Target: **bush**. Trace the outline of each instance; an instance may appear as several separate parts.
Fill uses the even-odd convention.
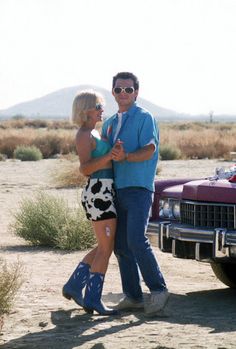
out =
[[[69,216],[63,227],[63,228],[57,238],[57,247],[64,250],[84,250],[89,248],[93,246],[96,242],[91,223],[86,219],[83,209],[81,207],[75,212]]]
[[[41,152],[37,147],[33,146],[17,146],[15,150],[14,151],[14,158],[18,159],[22,161],[34,161],[41,160],[43,157]]]
[[[17,146],[36,146],[42,153],[44,158],[50,158],[57,154],[64,155],[72,152],[76,152],[75,141],[75,136],[77,127],[67,120],[29,120],[16,116],[18,117],[7,120],[0,121],[0,153],[4,154],[9,158],[13,158],[13,153]],[[167,144],[175,148],[175,145],[180,151],[181,159],[196,158],[223,158],[236,148],[236,123],[225,123],[193,122],[160,122],[160,142],[161,146]],[[96,129],[101,130],[101,123],[97,123]]]
[[[7,158],[12,158],[15,150],[19,146],[34,146],[40,150],[44,158],[48,158],[52,157],[57,154],[67,154],[76,151],[75,144],[75,130],[69,130],[61,129],[56,131],[54,130],[48,130],[45,128],[38,128],[38,129],[26,127],[22,130],[13,128],[0,129],[0,153],[6,154]]]
[[[2,259],[0,259],[0,331],[3,324],[3,317],[4,315],[9,313],[12,307],[15,295],[22,283],[22,279],[21,272],[22,267],[20,263],[19,262],[9,265]]]
[[[76,155],[76,161],[72,160],[70,161],[66,161],[66,160],[62,162],[62,165],[59,169],[57,166],[57,170],[53,172],[52,178],[55,183],[57,188],[62,188],[83,187],[86,183],[88,178],[81,174],[79,170],[79,165],[78,158]]]
[[[179,149],[178,148],[168,144],[165,145],[161,146],[160,147],[160,154],[161,160],[172,160],[179,159],[181,157],[181,153]]]
[[[5,155],[1,153],[0,154],[0,161],[5,161],[6,159],[6,155]]]
[[[28,144],[28,140],[23,137],[19,136],[20,135],[12,134],[10,133],[9,135],[5,135],[1,134],[0,141],[0,151],[1,153],[6,155],[8,158],[12,158],[15,150],[17,146],[27,146]]]
[[[49,158],[56,154],[60,154],[61,150],[61,140],[59,136],[57,134],[53,133],[50,134],[46,132],[45,134],[41,135],[40,135],[34,139],[34,144],[40,149],[42,153],[44,158]]]
[[[65,201],[64,199],[55,197],[51,195],[41,192],[43,193],[38,193],[34,199],[25,199],[21,202],[19,212],[15,214],[15,221],[12,225],[13,232],[17,235],[28,241],[33,245],[40,245],[54,247],[62,249],[79,250],[83,250],[89,248],[95,243],[95,239],[90,222],[86,218],[81,204],[77,209],[71,209]]]
[[[64,131],[59,132],[51,131],[47,131],[42,134],[40,134],[33,139],[33,144],[40,149],[42,153],[44,158],[49,158],[57,154],[67,154],[73,151],[75,151],[75,146],[74,135]]]
[[[77,129],[77,126],[72,124],[69,119],[63,120],[65,119],[59,120],[37,119],[32,119],[24,118],[26,117],[20,115],[16,115],[10,119],[0,121],[0,129],[14,128],[18,129],[27,128],[32,128],[37,129],[41,128],[54,129],[65,129],[69,130],[73,129]]]

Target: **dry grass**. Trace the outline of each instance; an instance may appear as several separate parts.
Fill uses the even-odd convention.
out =
[[[61,165],[59,170],[58,168],[56,172],[55,170],[52,175],[52,179],[53,183],[55,183],[56,188],[67,188],[76,187],[80,188],[84,186],[85,185],[87,181],[87,177],[84,176],[80,173],[79,168],[80,164],[79,163],[78,158],[76,155],[73,157],[69,157],[64,159]]]
[[[23,281],[22,274],[22,266],[19,261],[11,264],[7,264],[5,260],[0,259],[0,332],[3,325],[3,319],[4,315],[9,313],[12,307],[15,296]]]
[[[160,136],[161,144],[168,144],[178,148],[181,152],[181,158],[184,159],[196,158],[200,159],[207,158],[227,158],[230,151],[236,151],[236,123],[226,124],[193,123],[176,123],[170,124],[168,123],[160,125]]]
[[[20,145],[23,146],[35,146],[40,149],[42,153],[44,158],[48,158],[53,156],[57,154],[67,154],[75,150],[75,144],[74,140],[75,136],[75,130],[57,129],[59,130],[37,129],[28,128],[20,129],[16,129],[10,128],[4,130],[0,128],[0,153],[5,154],[8,158],[12,158],[15,148]]]
[[[236,123],[177,122],[175,123],[160,123],[160,141],[162,146],[166,145],[180,150],[180,159],[222,158],[227,159],[230,151],[236,151]],[[10,120],[0,123],[0,152],[10,158],[13,156],[14,149],[19,145],[30,146],[34,145],[40,149],[44,158],[48,158],[58,154],[67,154],[75,151],[75,145],[74,140],[76,129],[68,120],[55,121],[15,119],[17,120]],[[101,124],[98,124],[97,129],[101,129]]]
[[[39,129],[37,128],[57,129],[74,129],[77,127],[68,120],[56,120],[36,119],[28,119],[18,116],[20,117],[14,117],[11,119],[0,122],[0,129],[7,129],[14,128],[18,129],[27,128],[32,128]]]
[[[33,141],[33,145],[40,149],[42,153],[44,158],[49,158],[57,154],[67,154],[71,152],[75,151],[75,132],[70,130],[58,129],[57,131],[53,130],[47,130],[40,134],[36,135],[36,137]]]

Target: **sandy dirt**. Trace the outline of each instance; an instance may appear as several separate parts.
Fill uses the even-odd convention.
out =
[[[189,260],[174,259],[171,255],[162,253],[154,246],[159,263],[167,282],[170,293],[170,300],[162,316],[150,319],[146,318],[142,312],[128,313],[113,317],[94,316],[88,315],[74,303],[63,298],[61,294],[61,288],[79,261],[87,252],[62,252],[46,248],[30,247],[21,239],[11,234],[9,230],[9,225],[13,219],[13,212],[18,210],[20,200],[40,190],[45,190],[53,194],[65,197],[72,205],[76,204],[79,194],[77,189],[55,189],[52,182],[53,175],[62,164],[60,160],[43,160],[38,162],[0,162],[0,223],[1,245],[0,256],[12,263],[18,259],[23,263],[25,281],[17,295],[13,309],[10,315],[4,319],[4,324],[0,338],[0,348],[5,349],[15,348],[34,349],[104,348],[109,349],[134,348],[179,349],[236,348],[236,295],[234,291],[226,287],[216,279],[209,265]],[[193,160],[189,161],[161,161],[161,172],[158,178],[177,177],[203,177],[213,175],[215,167],[229,167],[232,163],[209,160]],[[119,273],[116,258],[112,255],[106,277],[103,295],[104,301],[109,305],[115,304],[122,297]],[[147,290],[143,284],[143,289],[146,294]]]

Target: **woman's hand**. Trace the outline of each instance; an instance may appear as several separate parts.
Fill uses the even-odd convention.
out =
[[[125,151],[123,146],[123,142],[118,139],[113,147],[111,151],[112,155],[112,160],[117,161],[123,161],[126,157]]]

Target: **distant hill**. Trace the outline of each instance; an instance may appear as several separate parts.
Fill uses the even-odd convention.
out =
[[[117,110],[117,105],[110,91],[106,90],[106,89],[91,85],[79,85],[72,87],[64,88],[36,99],[18,104],[4,110],[0,110],[0,118],[6,118],[18,115],[22,115],[26,117],[37,118],[68,118],[71,114],[71,108],[73,100],[79,90],[92,89],[99,91],[105,97],[106,103],[104,113],[105,116],[112,116]],[[188,115],[182,115],[175,112],[158,106],[140,97],[138,97],[139,104],[150,111],[153,115],[159,119],[165,119],[169,120],[177,118],[188,118]]]
[[[66,118],[70,117],[71,113],[72,102],[78,91],[86,89],[93,89],[99,91],[105,97],[106,103],[104,113],[105,117],[113,115],[117,110],[117,106],[111,93],[111,92],[103,88],[92,85],[79,85],[72,87],[64,88],[51,93],[36,99],[17,104],[5,110],[0,110],[0,119],[6,119],[17,115],[21,115],[30,118],[52,119],[55,118]],[[140,105],[148,110],[160,121],[209,121],[209,115],[204,114],[193,115],[176,112],[156,105],[145,99],[138,97],[138,101]],[[213,115],[213,121],[229,121],[233,122],[236,121],[236,115]]]

